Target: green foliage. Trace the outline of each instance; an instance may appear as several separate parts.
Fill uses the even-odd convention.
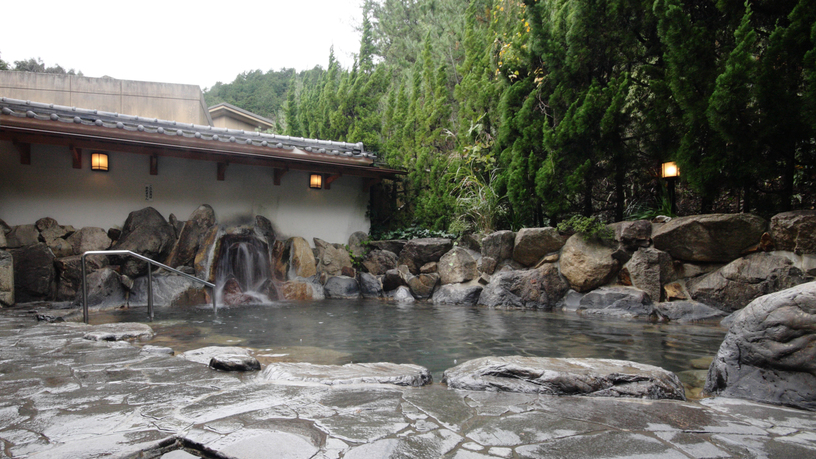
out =
[[[442,238],[455,239],[458,235],[439,230],[430,230],[426,228],[414,225],[412,226],[400,228],[380,233],[376,233],[372,232],[371,236],[373,240],[387,240],[398,239],[409,240],[419,238]]]
[[[574,232],[581,234],[585,240],[595,239],[598,240],[610,240],[614,239],[614,231],[605,224],[594,217],[587,217],[579,215],[573,215],[567,220],[560,222],[556,227],[559,232],[566,233]]]

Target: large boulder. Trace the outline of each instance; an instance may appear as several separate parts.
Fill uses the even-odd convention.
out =
[[[626,275],[633,286],[645,291],[653,301],[660,301],[663,289],[663,285],[671,281],[674,273],[673,261],[668,253],[652,248],[640,248],[635,252],[627,263],[623,267],[622,273]]]
[[[816,210],[801,210],[781,213],[772,217],[770,223],[770,234],[776,250],[780,250],[791,251],[799,255],[816,253]]]
[[[527,270],[510,270],[497,272],[492,276],[490,281],[481,292],[478,303],[490,307],[511,307],[518,308],[551,309],[564,297],[569,289],[568,285],[559,274],[556,266],[552,264],[546,264],[539,268]]]
[[[412,303],[416,300],[410,290],[407,286],[402,285],[398,287],[387,295],[394,300],[399,303]]]
[[[368,250],[366,244],[369,238],[368,234],[362,231],[358,231],[351,234],[348,241],[348,246],[352,256],[356,257],[361,258],[365,256]]]
[[[88,275],[86,280],[88,297],[87,302],[89,307],[93,307],[97,309],[113,309],[126,305],[126,296],[122,283],[121,276],[110,268],[104,268]],[[81,288],[73,302],[76,307],[82,305],[82,292]]]
[[[403,248],[399,255],[399,265],[406,265],[412,274],[419,274],[422,266],[429,262],[437,261],[453,247],[453,243],[450,239],[440,238],[424,238],[409,240]]]
[[[384,291],[391,291],[396,289],[401,286],[407,286],[404,280],[402,275],[398,269],[389,269],[382,278],[383,286]]]
[[[5,236],[6,240],[6,246],[9,248],[18,248],[30,246],[39,243],[39,232],[35,225],[20,225],[12,228],[10,232]]]
[[[81,255],[74,255],[62,258],[57,258],[54,262],[57,274],[57,284],[56,301],[73,301],[82,287]],[[103,255],[90,255],[86,257],[86,273],[90,274],[109,265],[108,257]]]
[[[373,248],[385,251],[390,251],[398,256],[408,241],[399,239],[397,240],[391,240],[373,241],[369,242],[369,246]]]
[[[727,335],[709,369],[705,389],[709,393],[730,397],[742,398],[769,403],[787,405],[810,410],[816,410],[816,320],[816,282],[810,282],[783,291],[766,295],[756,299],[743,309],[735,314]]]
[[[740,309],[754,299],[763,295],[783,290],[802,283],[807,280],[802,271],[795,267],[789,259],[769,253],[754,253],[734,261],[714,272],[687,282],[687,289],[693,299],[728,312]]]
[[[633,287],[614,286],[598,288],[584,295],[578,303],[577,312],[583,315],[606,316],[624,319],[651,318],[656,316],[653,302],[645,292]]]
[[[768,225],[766,220],[758,216],[747,214],[708,214],[675,218],[658,228],[652,235],[655,248],[669,253],[673,258],[693,262],[730,262],[758,244]]]
[[[575,234],[568,239],[562,250],[560,261],[561,272],[575,291],[586,292],[592,290],[608,283],[614,279],[620,269],[620,262],[614,258],[615,248],[604,242],[593,239],[586,240],[581,234]]]
[[[421,299],[425,299],[430,298],[439,282],[440,276],[436,273],[431,273],[429,274],[420,274],[416,276],[411,276],[406,282],[407,285],[414,297]]]
[[[5,306],[10,306],[15,303],[14,294],[14,273],[13,258],[10,252],[0,250],[0,307]],[[0,234],[2,234],[2,230],[0,230]]]
[[[173,306],[187,306],[209,304],[211,300],[208,295],[208,289],[202,284],[186,277],[173,274],[153,275],[153,301],[154,305]],[[141,306],[146,305],[148,300],[147,291],[147,275],[134,280],[128,302],[129,306]]]
[[[391,269],[396,269],[398,265],[398,258],[395,253],[385,250],[376,249],[367,253],[363,259],[362,264],[365,269],[370,273],[374,275],[382,275]]]
[[[442,382],[454,389],[515,392],[554,395],[606,397],[628,397],[648,399],[662,399],[685,400],[685,391],[678,376],[659,367],[628,361],[605,359],[583,359],[509,356],[505,357],[486,357],[468,361],[444,372]]]
[[[113,246],[112,250],[128,250],[132,251],[156,261],[165,261],[175,242],[175,230],[158,211],[151,207],[147,207],[138,211],[131,212],[126,220],[120,237]],[[132,257],[122,257],[122,274],[135,278],[145,274],[148,268],[147,263]]]
[[[628,221],[615,223],[611,225],[615,233],[615,239],[623,245],[628,250],[634,251],[642,247],[647,247],[651,244],[652,224],[649,220],[637,220],[635,221]]]
[[[532,266],[536,264],[546,255],[559,250],[565,245],[566,238],[562,235],[554,228],[550,227],[544,228],[524,228],[518,231],[515,236],[512,257],[515,261],[526,267]]]
[[[440,258],[437,267],[437,272],[439,273],[442,285],[466,282],[478,277],[477,262],[467,249],[460,247],[455,247]]]
[[[483,263],[484,269],[482,272],[489,274],[493,274],[495,268],[499,263],[512,258],[515,241],[515,233],[508,230],[503,230],[492,233],[484,237],[481,242],[481,251],[483,260],[486,257],[493,261]]]
[[[70,236],[69,231],[64,227],[56,224],[56,220],[50,219],[42,219],[37,222],[36,226],[40,232],[40,235],[47,244],[56,239],[61,239]]]
[[[13,258],[15,295],[16,302],[21,303],[36,301],[49,301],[55,299],[56,287],[56,271],[54,265],[54,256],[48,247],[42,243],[37,243],[25,247],[9,250]]]
[[[364,272],[358,274],[358,281],[360,289],[360,294],[365,298],[380,298],[384,296],[383,284],[381,278],[383,276],[377,276]]]
[[[193,266],[198,251],[205,236],[216,223],[215,214],[211,206],[205,204],[200,206],[189,216],[187,221],[183,225],[178,238],[173,247],[165,263],[169,266],[175,268],[181,266]]]
[[[108,236],[106,231],[101,228],[95,227],[85,227],[69,236],[66,241],[71,244],[73,255],[81,255],[88,251],[98,251],[107,250],[111,245],[111,240]]]
[[[202,237],[199,243],[194,259],[193,265],[196,277],[206,280],[210,282],[214,282],[216,269],[213,265],[215,259],[216,247],[218,244],[219,236],[222,232],[217,225],[213,225]]]
[[[477,305],[482,291],[484,287],[478,284],[473,285],[467,284],[448,284],[442,286],[433,294],[432,298],[433,304]]]
[[[317,271],[314,253],[306,240],[300,237],[293,237],[287,240],[283,255],[284,259],[288,261],[287,266],[288,266],[286,278],[291,280],[297,277],[308,278],[316,275]]]
[[[351,277],[340,275],[342,276],[337,276],[329,277],[324,286],[324,290],[326,298],[340,298],[344,299],[349,298],[360,298],[360,287],[356,279]]]
[[[319,282],[304,278],[295,278],[282,284],[282,289],[283,298],[287,300],[296,300],[303,301],[324,299],[325,295],[323,287]]]
[[[353,265],[349,252],[345,249],[341,249],[332,244],[318,238],[313,238],[314,244],[317,251],[317,264],[316,268],[318,274],[325,274],[329,276],[338,276],[342,274],[344,267],[351,268]]]
[[[4,231],[0,227],[0,249],[8,248],[6,247],[8,246],[6,236]]]

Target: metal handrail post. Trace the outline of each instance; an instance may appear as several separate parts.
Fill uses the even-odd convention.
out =
[[[147,262],[149,265],[153,265],[201,283],[210,288],[212,293],[213,311],[217,315],[216,293],[215,284],[203,280],[170,267],[139,254],[128,250],[111,250],[107,251],[88,251],[82,254],[81,259],[82,286],[83,304],[83,319],[85,324],[89,323],[89,311],[87,299],[87,286],[86,255],[128,255]],[[148,311],[151,322],[154,318],[153,307],[153,297],[152,284],[153,277],[152,268],[148,265]]]

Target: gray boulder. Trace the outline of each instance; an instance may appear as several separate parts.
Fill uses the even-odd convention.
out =
[[[17,303],[22,303],[36,301],[49,301],[55,299],[56,289],[56,271],[54,265],[54,256],[48,247],[41,242],[36,244],[9,250],[13,258],[15,298]]]
[[[816,310],[816,282],[810,282],[786,290],[757,298],[735,315],[728,332],[709,370],[705,387],[706,392],[723,396],[749,399],[769,403],[787,405],[810,410],[816,410]]]
[[[647,247],[651,244],[652,224],[649,220],[638,220],[636,221],[628,221],[615,223],[611,225],[615,232],[615,239],[623,245],[628,250],[634,251],[640,248]]]
[[[685,400],[685,391],[678,376],[659,367],[628,361],[605,359],[578,359],[510,356],[506,357],[486,357],[468,361],[444,372],[442,382],[454,389],[489,391],[502,391],[554,395],[578,395],[598,397],[631,397],[635,398]]]
[[[46,244],[52,252],[56,258],[60,258],[69,257],[75,255],[73,247],[67,240],[60,238],[55,238],[53,239],[47,239]]]
[[[205,204],[198,207],[188,218],[180,230],[178,239],[175,243],[165,263],[169,266],[175,268],[181,266],[193,266],[194,261],[202,240],[212,227],[216,224],[215,213],[211,206]]]
[[[122,285],[121,276],[110,268],[107,267],[87,275],[87,286],[88,298],[87,300],[88,306],[97,309],[113,309],[126,305],[126,298],[125,291]],[[78,306],[82,305],[82,291],[80,288],[73,302],[74,306]]]
[[[380,362],[378,363],[354,363],[342,365],[318,365],[307,363],[273,363],[268,365],[260,375],[260,379],[269,380],[301,381],[331,385],[360,384],[390,384],[404,386],[420,387],[432,383],[431,373],[425,368],[417,365]]]
[[[769,231],[776,250],[782,250],[794,252],[799,255],[816,253],[816,210],[800,210],[777,214],[771,218]]]
[[[50,217],[45,217],[40,219],[35,222],[35,226],[40,233],[50,228],[59,227],[58,221]]]
[[[317,251],[317,273],[320,274],[324,273],[329,276],[337,276],[343,274],[343,267],[351,268],[353,264],[350,256],[347,250],[338,248],[334,245],[318,238],[313,238],[314,243]]]
[[[106,231],[101,228],[95,227],[84,227],[67,238],[66,240],[71,246],[74,255],[81,255],[88,251],[98,251],[107,250],[111,245],[111,240],[108,236]]]
[[[614,258],[615,248],[605,243],[593,239],[585,240],[581,234],[575,234],[568,239],[562,250],[560,261],[561,272],[575,291],[586,292],[594,289],[613,281],[620,268],[620,262]]]
[[[474,285],[460,284],[448,284],[442,286],[433,294],[432,298],[433,304],[477,305],[482,291],[484,287],[478,284]]]
[[[155,305],[178,306],[189,306],[205,304],[209,304],[207,289],[200,283],[180,275],[162,274],[153,276],[153,301]],[[128,302],[129,306],[145,306],[148,301],[147,283],[148,277],[144,276],[134,279]]]
[[[455,247],[441,257],[436,267],[443,285],[467,282],[478,276],[477,266],[477,262],[467,249],[460,247]]]
[[[9,248],[18,248],[30,246],[39,243],[39,232],[35,225],[20,225],[12,228],[10,232],[5,236],[6,240],[6,246]]]
[[[495,268],[499,263],[512,258],[515,241],[515,232],[504,230],[489,234],[482,239],[481,244],[481,249],[482,257],[488,257],[494,260],[495,265],[489,264],[484,265],[485,269]],[[485,270],[486,274],[494,274],[492,270],[489,271]]]
[[[702,322],[719,323],[727,314],[720,310],[716,309],[695,301],[675,301],[671,302],[664,302],[656,304],[655,308],[661,316],[671,321],[682,323],[695,323]]]
[[[57,274],[57,284],[56,301],[73,301],[82,285],[81,262],[81,255],[73,255],[68,257],[60,258],[55,259],[54,263]],[[87,274],[92,273],[109,265],[108,257],[101,255],[90,255],[86,257],[86,270]]]
[[[260,362],[254,357],[247,355],[232,355],[225,354],[221,355],[216,355],[211,358],[208,366],[217,370],[234,372],[259,371],[261,368]]]
[[[391,293],[390,292],[388,296],[399,303],[411,303],[415,302],[415,298],[408,287],[403,285],[398,287]]]
[[[788,258],[764,252],[752,254],[734,261],[714,272],[699,278],[692,279],[687,282],[687,290],[693,299],[728,312],[740,309],[754,299],[763,295],[779,291],[806,282],[807,278]]]
[[[368,234],[362,231],[358,231],[351,234],[348,241],[348,246],[351,253],[355,257],[361,258],[365,256],[368,250],[364,242],[368,240],[369,238]]]
[[[419,274],[421,267],[427,263],[437,261],[453,247],[453,243],[450,239],[440,238],[423,238],[421,239],[414,239],[407,242],[400,253],[398,261],[399,265],[406,265],[412,274]]]
[[[512,257],[515,261],[526,267],[532,266],[536,264],[546,255],[559,250],[564,246],[567,239],[554,228],[550,227],[544,228],[524,228],[518,231],[515,236]]]
[[[10,252],[0,250],[0,307],[13,305],[15,303],[14,290],[14,273],[13,258]]]
[[[2,249],[7,248],[8,244],[7,243],[5,232],[0,229],[0,249]]]
[[[47,244],[56,239],[62,239],[69,236],[69,232],[65,227],[58,225],[42,225],[42,229],[40,231],[40,235]]]
[[[480,294],[478,304],[493,307],[503,307],[552,309],[567,293],[569,286],[559,274],[556,266],[552,264],[546,264],[539,268],[528,270],[508,270],[495,273]]]
[[[576,311],[582,315],[607,316],[624,319],[650,318],[655,316],[654,306],[648,295],[644,291],[631,287],[615,286],[611,287],[603,287],[592,291],[582,296]]]
[[[396,269],[398,265],[398,258],[396,254],[391,251],[376,249],[367,253],[363,259],[362,264],[365,269],[370,273],[374,275],[382,275],[391,269]]]
[[[639,248],[632,256],[622,269],[622,274],[627,275],[633,286],[648,293],[651,299],[660,302],[664,285],[672,280],[674,273],[673,261],[668,253],[652,248]]]
[[[381,241],[372,241],[368,244],[373,248],[391,252],[399,256],[403,248],[407,242],[406,240],[383,240]]]
[[[175,242],[175,230],[158,211],[151,207],[147,207],[138,211],[131,212],[126,220],[120,237],[111,249],[118,250],[128,250],[132,251],[156,261],[165,261]],[[133,278],[146,274],[147,270],[147,263],[132,257],[123,257],[121,261],[123,274]]]
[[[369,273],[358,273],[358,281],[360,288],[360,294],[365,298],[380,298],[384,296],[383,286],[382,282],[378,276],[375,276]]]
[[[747,214],[708,214],[674,218],[656,230],[652,235],[655,248],[669,253],[673,258],[693,262],[730,262],[758,244],[768,225],[766,220],[758,216]]]
[[[401,286],[408,286],[403,279],[403,277],[398,269],[388,269],[385,274],[382,281],[384,291],[391,291],[396,289]]]
[[[333,276],[328,279],[324,286],[324,291],[327,298],[360,298],[360,288],[356,279],[348,276]]]

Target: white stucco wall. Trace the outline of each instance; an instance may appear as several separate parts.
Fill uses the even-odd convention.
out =
[[[149,176],[149,155],[109,152],[111,168],[107,173],[90,171],[90,151],[83,150],[82,169],[74,169],[68,148],[43,145],[31,145],[31,165],[21,165],[18,152],[10,142],[0,141],[0,218],[10,225],[32,224],[41,217],[53,217],[61,224],[77,227],[94,226],[106,229],[115,226],[121,227],[130,212],[149,206],[155,207],[166,219],[172,212],[180,220],[185,220],[201,204],[211,204],[221,224],[251,224],[255,215],[262,215],[271,220],[279,234],[287,236],[301,236],[311,243],[314,236],[335,243],[346,243],[350,234],[356,231],[369,231],[370,224],[365,215],[369,197],[363,189],[362,179],[355,177],[342,177],[331,184],[331,190],[312,190],[308,188],[308,173],[293,170],[284,175],[280,186],[273,185],[273,169],[232,164],[227,168],[224,182],[216,180],[216,163],[210,162],[160,157],[157,176]],[[153,201],[145,201],[145,184],[153,185]]]

